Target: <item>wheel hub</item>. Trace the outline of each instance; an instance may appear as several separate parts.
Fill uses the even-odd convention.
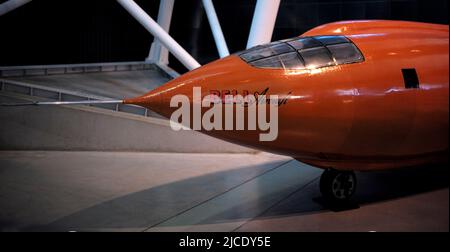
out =
[[[346,174],[342,173],[342,174],[337,175],[334,179],[332,183],[332,191],[335,197],[339,199],[344,199],[349,197],[353,193],[355,185],[355,182],[353,176]]]

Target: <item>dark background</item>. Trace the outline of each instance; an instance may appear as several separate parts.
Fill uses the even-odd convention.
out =
[[[81,0],[36,0],[0,17],[0,66],[18,65],[83,63],[131,61],[142,61],[147,57],[153,37],[114,0],[95,1]],[[368,0],[364,1],[340,0],[311,1],[305,0],[282,0],[272,40],[277,40],[299,35],[311,28],[328,22],[359,19],[383,19],[406,20],[448,24],[448,0]],[[174,10],[170,33],[176,40],[202,64],[218,58],[217,52],[207,18],[200,0],[176,0]],[[250,28],[256,0],[213,0],[229,49],[231,53],[245,48]],[[159,4],[159,0],[137,0],[136,2],[156,20]],[[171,55],[169,64],[179,72],[185,72],[184,67]]]

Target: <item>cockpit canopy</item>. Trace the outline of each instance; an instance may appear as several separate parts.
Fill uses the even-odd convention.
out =
[[[281,69],[288,69],[292,70],[303,69],[313,69],[344,64],[356,63],[364,61],[364,57],[357,47],[345,36],[316,36],[312,37],[298,37],[290,39],[273,42],[269,44],[254,47],[242,52],[238,53],[241,59],[253,66],[258,68]]]

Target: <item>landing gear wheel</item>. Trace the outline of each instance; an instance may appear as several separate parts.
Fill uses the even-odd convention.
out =
[[[340,171],[329,169],[324,171],[320,179],[320,190],[324,197],[329,200],[336,203],[340,203],[347,202],[351,197],[354,193],[356,189],[356,177],[353,171]]]

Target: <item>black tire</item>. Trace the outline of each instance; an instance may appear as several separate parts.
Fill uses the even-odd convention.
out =
[[[356,177],[353,171],[340,171],[329,169],[324,171],[320,179],[320,190],[324,197],[328,200],[339,203],[342,202],[346,202],[352,197],[356,190]]]

